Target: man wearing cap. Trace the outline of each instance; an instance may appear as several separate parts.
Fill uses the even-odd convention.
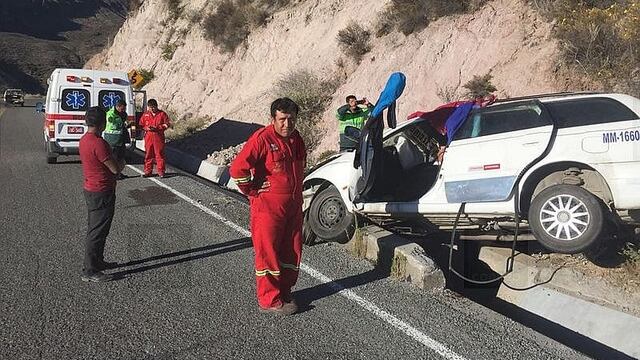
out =
[[[123,159],[117,161],[113,158],[110,146],[101,136],[106,126],[106,114],[104,110],[98,107],[92,107],[86,111],[85,120],[88,130],[79,141],[79,153],[82,165],[84,181],[83,188],[88,211],[88,224],[85,245],[84,267],[81,279],[85,281],[100,282],[112,280],[113,276],[102,271],[116,266],[117,264],[104,261],[104,248],[114,214],[116,196],[115,192],[116,182],[116,176],[125,168]]]

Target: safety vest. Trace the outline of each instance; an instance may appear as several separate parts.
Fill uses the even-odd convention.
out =
[[[339,121],[339,128],[340,134],[344,134],[344,132],[347,126],[352,126],[361,129],[366,121],[369,115],[371,109],[366,106],[359,106],[355,113],[352,113],[348,110],[341,114],[341,109],[338,109],[337,117]]]
[[[112,146],[123,146],[123,131],[125,131],[125,121],[120,116],[113,106],[106,114],[106,126],[103,132],[103,136],[104,140]]]

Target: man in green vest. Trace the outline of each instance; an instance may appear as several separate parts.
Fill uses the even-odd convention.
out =
[[[118,100],[115,106],[108,110],[106,114],[106,127],[103,133],[103,138],[111,147],[113,155],[116,161],[123,161],[125,156],[125,144],[130,141],[128,134],[127,125],[126,102],[123,100]],[[124,175],[120,174],[119,178],[121,179],[126,177]]]
[[[337,116],[339,122],[340,142],[340,150],[355,149],[358,144],[358,139],[345,135],[345,129],[349,126],[361,129],[366,121],[373,106],[367,99],[357,100],[356,95],[350,95],[346,97],[346,104],[337,109]]]

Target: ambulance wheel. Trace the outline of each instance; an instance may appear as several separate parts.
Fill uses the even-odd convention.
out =
[[[56,164],[57,162],[57,157],[55,156],[50,156],[48,154],[46,159],[48,164]]]
[[[319,239],[330,242],[346,243],[350,240],[355,230],[354,214],[349,212],[338,190],[333,186],[329,186],[318,193],[312,201],[308,214],[308,223],[311,230]]]
[[[555,185],[545,189],[536,196],[531,203],[528,216],[529,223],[532,231],[537,240],[545,247],[555,252],[572,254],[582,252],[593,246],[598,240],[602,232],[605,217],[603,205],[599,199],[586,190],[578,186],[570,185]]]

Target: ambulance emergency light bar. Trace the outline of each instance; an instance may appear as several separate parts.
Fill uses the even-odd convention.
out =
[[[92,79],[88,77],[84,76],[85,77],[80,77],[72,75],[67,75],[65,79],[69,82],[92,82]]]

